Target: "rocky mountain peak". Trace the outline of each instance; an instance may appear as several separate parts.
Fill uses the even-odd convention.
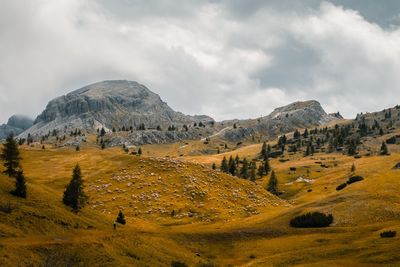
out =
[[[151,91],[145,86],[133,81],[119,80],[111,80],[96,83],[89,85],[54,99],[49,102],[45,109],[36,119],[33,126],[27,132],[34,134],[41,135],[54,130],[61,130],[78,128],[90,133],[95,131],[99,128],[103,127],[107,129],[118,128],[123,126],[137,128],[140,124],[144,124],[146,128],[167,127],[171,125],[176,125],[189,124],[193,122],[208,121],[213,121],[213,119],[207,116],[189,116],[175,111],[171,108],[156,94]]]

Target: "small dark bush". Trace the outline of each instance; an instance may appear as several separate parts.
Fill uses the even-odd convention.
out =
[[[353,157],[356,159],[359,159],[363,157],[361,155],[357,155]]]
[[[312,213],[307,213],[303,215],[298,216],[294,218],[290,221],[290,226],[300,228],[311,228],[328,227],[333,221],[333,217],[331,214],[327,215],[319,212],[314,212]]]
[[[396,236],[396,231],[385,231],[380,233],[381,238],[391,238]]]
[[[354,176],[352,177],[351,177],[348,179],[347,184],[351,184],[356,182],[364,180],[364,178],[360,176]]]
[[[396,136],[394,136],[386,140],[386,144],[396,144]]]
[[[289,167],[290,171],[296,171],[298,169],[295,167],[290,167],[290,169]]]
[[[347,186],[347,183],[342,183],[344,184],[339,184],[341,185],[337,186],[336,190],[339,191],[343,189]]]
[[[172,261],[171,263],[171,267],[187,267],[189,266],[184,263],[179,261]]]

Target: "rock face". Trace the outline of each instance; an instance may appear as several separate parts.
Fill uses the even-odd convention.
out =
[[[177,126],[197,122],[210,123],[214,120],[207,116],[189,116],[173,110],[156,94],[152,92],[143,85],[132,81],[117,80],[113,81],[104,81],[89,85],[60,97],[54,99],[49,102],[46,108],[36,119],[33,126],[23,134],[31,133],[33,135],[42,135],[54,130],[73,130],[76,128],[81,129],[89,133],[93,133],[99,128],[103,127],[109,130],[123,126],[137,128],[140,124],[144,124],[146,128],[154,129],[158,126],[165,128],[171,125]]]
[[[0,140],[5,139],[8,135],[12,134],[14,135],[18,135],[33,125],[33,120],[30,118],[26,116],[22,115],[12,115],[8,120],[7,124],[0,125]]]
[[[277,108],[269,115],[255,120],[240,121],[237,123],[238,127],[230,129],[229,131],[225,131],[222,137],[233,142],[237,142],[247,138],[256,137],[273,137],[280,134],[293,131],[298,128],[308,128],[321,125],[336,119],[336,117],[327,114],[321,106],[320,103],[314,100],[310,100],[310,101],[296,102],[289,104],[289,105]]]

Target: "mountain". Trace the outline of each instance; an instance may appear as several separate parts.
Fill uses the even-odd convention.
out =
[[[30,118],[24,115],[12,115],[8,120],[7,124],[0,125],[0,139],[2,139],[6,138],[9,134],[17,135],[21,133],[33,125],[33,120]]]
[[[189,116],[175,111],[171,108],[156,94],[151,91],[145,86],[133,81],[119,80],[113,80],[95,83],[74,91],[66,95],[55,98],[48,103],[45,109],[36,119],[33,126],[24,133],[24,135],[30,134],[40,136],[54,130],[65,131],[79,129],[89,133],[94,133],[98,129],[102,127],[109,131],[114,128],[131,127],[135,128],[142,124],[147,128],[156,128],[159,126],[165,129],[171,125],[181,125],[201,122],[206,123],[213,122],[213,119],[207,116]]]
[[[243,139],[256,137],[261,139],[274,137],[281,134],[293,131],[299,128],[307,128],[319,126],[340,118],[326,113],[318,101],[312,100],[308,101],[298,101],[282,107],[276,108],[273,112],[266,116],[253,120],[238,120],[233,122],[235,126],[223,132],[221,136],[223,138],[235,142],[242,141]],[[228,122],[227,125],[232,124],[232,122]]]

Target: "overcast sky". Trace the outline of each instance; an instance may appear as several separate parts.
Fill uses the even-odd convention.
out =
[[[327,112],[340,112],[349,119],[362,111],[373,111],[400,104],[400,1],[348,0],[326,1],[306,0],[302,1],[228,0],[224,1],[152,0],[31,0],[0,0],[0,122],[5,122],[10,115],[20,113],[35,117],[44,109],[48,101],[55,97],[97,81],[115,79],[135,80],[157,93],[174,109],[189,114],[207,114],[218,120],[255,117],[268,114],[276,107],[295,101],[313,99],[319,100]]]

